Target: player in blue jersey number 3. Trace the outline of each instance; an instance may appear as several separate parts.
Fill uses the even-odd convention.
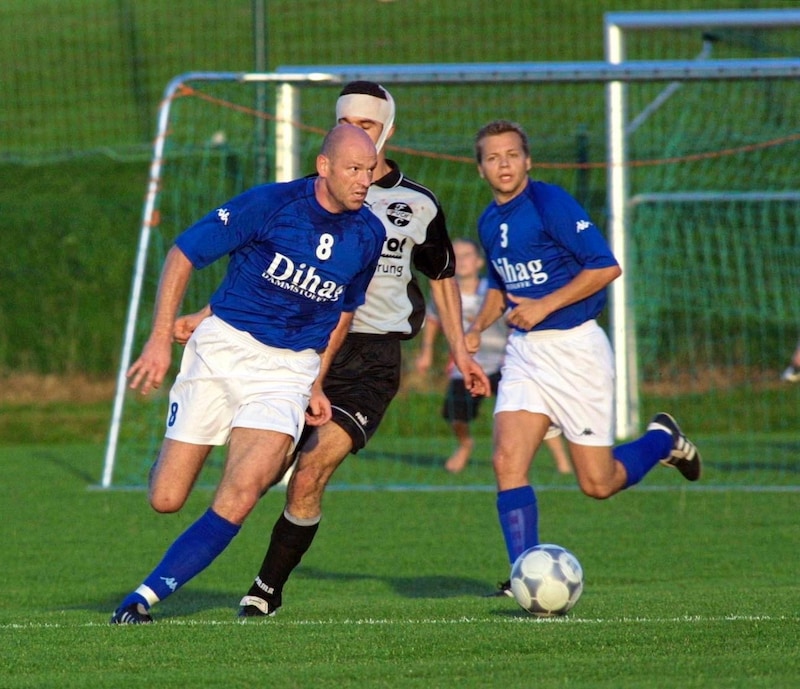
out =
[[[254,187],[213,211],[179,235],[165,260],[159,285],[152,330],[141,356],[129,369],[130,386],[144,393],[159,387],[170,366],[175,318],[192,272],[229,255],[228,271],[210,302],[214,315],[203,320],[186,345],[177,379],[171,388],[165,438],[150,477],[149,502],[157,512],[172,513],[182,508],[213,445],[229,444],[225,467],[210,508],[173,543],[155,569],[114,611],[111,624],[151,623],[150,607],[176,590],[209,565],[230,542],[265,490],[284,473],[286,459],[302,433],[312,385],[319,373],[321,356],[342,314],[360,307],[377,265],[385,237],[384,225],[363,205],[378,161],[374,143],[361,128],[346,124],[335,127],[326,136],[316,162],[318,177]],[[322,417],[330,415],[330,408],[317,410]]]
[[[493,462],[497,491],[497,511],[510,563],[538,541],[538,514],[536,496],[527,476],[535,453],[546,436],[561,431],[568,442],[576,477],[583,493],[601,500],[637,483],[659,462],[676,467],[688,481],[699,479],[700,454],[668,413],[656,414],[644,435],[633,441],[613,447],[613,356],[608,338],[596,320],[606,303],[605,289],[622,271],[601,233],[574,198],[559,187],[530,179],[531,160],[527,136],[519,124],[499,119],[481,128],[474,139],[478,170],[491,189],[494,199],[479,218],[479,236],[489,264],[489,287],[482,306],[466,337],[469,350],[478,351],[481,332],[503,315],[511,327],[495,408]],[[507,581],[500,585],[499,595],[512,595]]]

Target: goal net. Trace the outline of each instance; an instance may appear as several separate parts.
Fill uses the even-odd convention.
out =
[[[636,373],[634,403],[642,425],[660,409],[671,411],[700,445],[707,466],[705,485],[797,486],[798,480],[800,386],[781,382],[780,375],[800,335],[798,268],[800,261],[800,135],[795,114],[800,110],[800,79],[754,77],[752,69],[737,79],[634,80],[627,84],[627,204],[625,269],[630,328],[625,338],[626,365]],[[103,479],[104,486],[143,486],[163,436],[167,402],[164,390],[144,397],[124,389],[124,367],[138,355],[149,332],[156,287],[164,257],[177,233],[217,205],[257,182],[275,180],[282,126],[293,129],[300,174],[312,171],[322,135],[334,123],[334,103],[341,84],[326,81],[304,82],[291,121],[277,121],[278,84],[219,75],[209,79],[179,79],[165,101],[142,230],[144,240],[135,272],[129,326]],[[519,121],[531,135],[534,177],[559,184],[573,193],[602,227],[608,226],[607,78],[590,78],[596,64],[571,65],[575,79],[553,78],[553,66],[521,65],[517,79],[498,65],[495,79],[451,81],[398,78],[387,84],[398,105],[397,130],[387,150],[407,174],[434,189],[445,210],[451,235],[476,238],[476,219],[491,197],[475,170],[472,135],[486,121],[500,117]],[[486,403],[473,427],[475,449],[468,469],[454,476],[442,468],[455,443],[440,414],[447,356],[440,342],[437,372],[421,377],[413,368],[419,340],[404,343],[405,368],[402,389],[368,448],[345,461],[331,483],[340,487],[388,487],[491,488],[491,400]],[[226,267],[219,264],[194,273],[183,307],[186,313],[204,306]],[[557,473],[545,447],[533,465],[533,480],[539,485],[574,485],[574,479]],[[222,448],[212,455],[199,483],[214,485],[224,459]],[[681,486],[677,472],[664,470],[647,476],[649,485]],[[176,345],[173,358],[176,367],[182,350]],[[373,71],[351,76],[372,79]]]

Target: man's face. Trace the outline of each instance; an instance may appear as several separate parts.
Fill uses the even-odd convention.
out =
[[[324,184],[324,193],[326,202],[322,205],[332,212],[341,212],[347,210],[358,210],[363,204],[377,164],[377,158],[374,145],[369,138],[361,133],[356,136],[348,135],[345,140],[336,147],[329,156],[320,155],[318,159],[318,172]]]
[[[366,118],[362,118],[354,116],[349,116],[347,117],[343,117],[338,120],[338,124],[350,124],[360,128],[365,131],[376,145],[379,138],[383,130],[383,124],[374,120]]]
[[[487,136],[480,141],[481,152],[481,161],[478,165],[479,175],[485,179],[491,188],[496,201],[501,204],[510,201],[520,193],[526,186],[531,163],[530,157],[525,155],[519,135],[514,132],[506,132],[501,134]]]

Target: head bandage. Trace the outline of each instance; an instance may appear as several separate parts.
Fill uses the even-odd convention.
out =
[[[346,118],[354,118],[369,119],[380,123],[384,126],[376,143],[376,150],[380,152],[388,137],[394,124],[395,112],[395,104],[390,94],[384,89],[387,98],[386,100],[366,94],[354,93],[343,95],[338,98],[336,105],[336,121]]]

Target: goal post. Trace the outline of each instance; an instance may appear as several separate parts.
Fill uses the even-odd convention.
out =
[[[605,57],[608,65],[626,65],[626,42],[632,32],[648,32],[675,29],[692,29],[706,32],[732,27],[771,29],[800,26],[800,10],[715,10],[709,11],[613,12],[604,14],[604,35]],[[607,158],[609,167],[608,200],[609,215],[608,230],[611,243],[616,255],[627,258],[628,224],[627,214],[630,209],[630,199],[628,141],[631,133],[625,80],[612,80],[606,86],[607,120]],[[638,396],[639,388],[636,345],[636,327],[629,295],[630,276],[623,275],[612,287],[611,316],[617,378],[616,389],[616,424],[618,437],[629,437],[640,427]],[[727,73],[726,78],[748,77],[748,66],[742,65],[742,69]],[[711,53],[705,50],[700,56],[704,66],[714,68],[714,62],[707,57]],[[686,80],[669,80],[673,86]],[[655,101],[662,102],[663,91]],[[761,70],[754,64],[752,69]]]
[[[293,81],[319,82],[329,80],[336,80],[333,76],[315,73],[299,75],[285,74],[280,75],[265,73],[259,74],[224,72],[191,72],[174,77],[165,88],[158,114],[156,134],[143,210],[124,332],[114,400],[101,480],[101,487],[110,487],[112,483],[124,406],[127,383],[126,372],[132,361],[133,349],[145,278],[152,228],[159,225],[158,202],[162,184],[162,171],[166,156],[166,146],[171,124],[170,116],[174,100],[180,96],[180,91],[190,83],[212,81],[247,83],[260,83],[279,82],[284,89]],[[280,125],[284,130],[295,121],[291,112],[279,112]],[[285,177],[279,169],[277,177]]]
[[[732,131],[736,140],[724,143],[712,137],[696,146],[696,129],[705,124],[704,89],[724,94],[726,84],[745,84],[729,91],[731,109],[751,100],[753,89],[766,81],[780,83],[786,108],[800,104],[797,88],[800,58],[772,59],[755,58],[624,61],[617,62],[284,67],[274,73],[188,73],[171,80],[160,108],[101,485],[143,485],[163,432],[164,396],[144,401],[127,391],[125,372],[146,337],[160,264],[175,235],[215,205],[253,184],[265,171],[253,169],[256,132],[269,125],[270,179],[285,180],[310,171],[320,137],[333,123],[334,88],[354,79],[376,80],[391,88],[399,104],[398,131],[388,148],[412,177],[420,179],[441,197],[453,236],[474,234],[475,219],[490,198],[474,171],[471,136],[483,122],[502,116],[520,121],[533,136],[534,174],[570,188],[577,169],[589,170],[596,178],[589,211],[605,228],[625,271],[612,286],[609,328],[617,356],[617,433],[624,438],[637,430],[640,405],[675,400],[695,412],[726,397],[724,390],[705,390],[694,381],[680,378],[680,371],[710,367],[717,327],[754,329],[753,339],[774,349],[800,322],[796,309],[783,302],[766,326],[756,324],[752,313],[736,314],[738,260],[724,247],[726,222],[745,234],[753,230],[753,210],[741,204],[779,204],[755,211],[778,222],[776,249],[797,260],[798,245],[790,230],[798,220],[797,189],[785,188],[797,175],[796,132],[786,123]],[[438,417],[440,390],[408,376],[379,433],[365,451],[347,461],[335,478],[342,485],[390,485],[486,486],[492,482],[487,460],[491,414],[485,410],[475,432],[484,471],[455,479],[439,469],[451,443],[447,426]],[[717,314],[698,324],[691,304],[675,305],[672,293],[649,272],[651,262],[670,262],[658,250],[690,240],[698,245],[685,250],[684,269],[701,277],[686,282],[702,294],[704,280],[725,281]],[[637,128],[635,161],[625,131],[628,109],[643,110],[660,88],[670,83],[695,84],[699,93],[659,109],[657,121]],[[720,161],[755,150],[768,175],[762,190],[747,173],[734,180],[710,164],[698,170],[692,158]],[[674,191],[732,195],[705,199],[713,206],[705,235],[671,204],[674,198],[653,196]],[[183,307],[186,312],[204,305],[220,276],[223,266],[195,272]],[[571,162],[574,134],[587,128],[596,153],[593,162]],[[725,275],[703,267],[705,244],[722,243]],[[751,445],[738,450],[742,473],[718,479],[738,482],[752,476]],[[685,347],[666,363],[656,361],[673,336],[685,340]],[[267,112],[254,108],[253,84],[268,85]],[[758,433],[786,434],[781,421],[759,418]],[[774,285],[792,273],[788,266],[758,279]],[[712,431],[722,436],[736,411],[731,407]],[[792,481],[780,452],[781,476],[763,479],[774,482]],[[761,372],[765,365],[746,352],[748,370]],[[738,256],[758,248],[757,240],[730,250]],[[701,113],[689,128],[682,119],[696,107]],[[678,272],[661,271],[656,278],[671,284]],[[647,206],[648,233],[639,224],[642,206]],[[664,326],[665,313],[672,315],[679,332]],[[645,403],[637,397],[642,385],[650,386]],[[642,89],[633,100],[623,87]],[[775,304],[757,305],[756,317]],[[665,120],[685,129],[668,132]],[[742,191],[758,198],[752,202],[741,197]],[[645,367],[644,383],[635,373]],[[771,286],[762,288],[768,303]],[[728,186],[715,189],[719,178]]]

